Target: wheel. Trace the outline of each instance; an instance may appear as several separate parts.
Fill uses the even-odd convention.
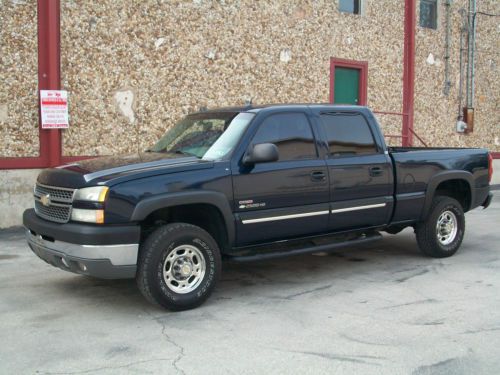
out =
[[[141,292],[150,302],[158,304],[168,309],[176,311],[191,309],[200,305],[207,299],[213,290],[220,275],[221,269],[221,256],[217,243],[206,231],[194,225],[183,223],[174,223],[161,226],[152,232],[141,246],[138,263],[138,268],[136,278],[137,284]]]
[[[462,242],[465,230],[465,219],[463,209],[460,203],[456,200],[452,198],[444,196],[436,196],[432,203],[430,213],[424,222],[417,224],[416,229],[416,234],[417,242],[421,251],[428,256],[439,258],[448,257],[456,253]]]

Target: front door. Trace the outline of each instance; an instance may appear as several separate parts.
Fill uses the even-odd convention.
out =
[[[325,160],[318,157],[315,139],[308,118],[304,112],[291,112],[271,114],[261,122],[250,144],[273,143],[278,147],[279,160],[275,162],[259,163],[252,166],[233,166],[233,180],[234,202],[236,212],[237,244],[241,246],[290,238],[290,237],[325,232],[328,228],[329,206],[329,187]]]
[[[334,70],[334,104],[349,104],[356,105],[360,104],[359,90],[360,82],[360,70],[358,69],[349,68],[336,66]]]

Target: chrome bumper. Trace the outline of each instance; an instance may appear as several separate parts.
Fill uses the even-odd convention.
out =
[[[86,245],[74,244],[56,240],[51,241],[39,235],[35,235],[31,231],[27,229],[26,236],[29,246],[36,255],[48,263],[52,265],[67,271],[84,274],[101,278],[115,279],[118,278],[130,278],[135,276],[139,244],[101,245]]]

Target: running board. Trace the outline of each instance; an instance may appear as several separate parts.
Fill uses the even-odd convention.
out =
[[[293,248],[288,250],[278,251],[271,251],[262,253],[247,255],[238,255],[237,253],[225,256],[227,259],[234,262],[250,262],[275,259],[284,257],[322,252],[332,252],[340,248],[367,243],[370,242],[379,240],[383,238],[381,234],[377,232],[373,232],[368,234],[364,234],[354,239],[340,242],[336,242],[319,245],[312,245],[300,248]]]

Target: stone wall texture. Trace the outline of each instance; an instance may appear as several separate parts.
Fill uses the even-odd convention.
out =
[[[74,1],[61,1],[61,30],[62,86],[70,94],[70,129],[63,132],[64,155],[101,155],[143,150],[153,143],[176,121],[186,114],[199,108],[238,105],[250,99],[256,104],[288,102],[328,102],[330,87],[330,57],[368,62],[368,106],[377,111],[402,112],[403,45],[404,37],[404,0],[365,0],[362,15],[341,13],[335,0],[250,1],[246,0],[221,1],[133,0],[125,2],[116,0]],[[476,117],[474,133],[468,135],[456,134],[455,127],[458,113],[459,59],[459,39],[462,20],[459,10],[468,7],[468,0],[454,0],[451,5],[450,72],[450,92],[444,95],[446,2],[439,0],[438,30],[416,28],[415,131],[431,146],[482,146],[500,152],[499,83],[499,18],[478,15],[475,109]],[[32,155],[37,153],[36,46],[36,1],[1,1],[0,5],[2,68],[0,72],[0,119],[2,139],[0,150],[2,156]],[[401,115],[378,115],[385,134],[401,135]],[[500,1],[483,0],[477,3],[480,11],[500,14]],[[392,145],[400,141],[396,138],[391,138]]]
[[[0,0],[0,152],[0,157],[7,156],[38,156],[39,148],[37,77],[37,34],[36,1],[10,1]]]

